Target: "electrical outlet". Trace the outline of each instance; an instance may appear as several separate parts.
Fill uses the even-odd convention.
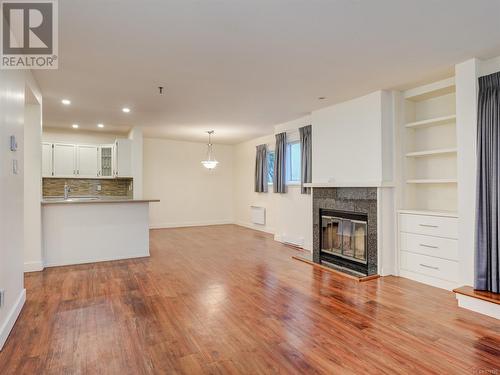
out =
[[[5,290],[0,290],[0,308],[2,308],[4,304],[5,296]]]

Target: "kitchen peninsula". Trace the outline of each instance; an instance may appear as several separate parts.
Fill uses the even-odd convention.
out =
[[[159,200],[137,199],[122,197],[91,197],[87,197],[63,199],[51,197],[42,199],[43,244],[45,256],[45,267],[57,266],[123,259],[149,256],[149,204]]]

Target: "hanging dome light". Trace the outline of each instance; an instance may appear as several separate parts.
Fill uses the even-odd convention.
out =
[[[207,154],[206,160],[205,160],[201,162],[205,168],[209,169],[213,169],[217,166],[218,162],[214,157],[213,146],[211,142],[211,137],[214,132],[212,129],[211,131],[207,131],[208,135]]]

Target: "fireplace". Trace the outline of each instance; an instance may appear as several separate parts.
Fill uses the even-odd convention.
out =
[[[377,274],[377,200],[376,189],[368,188],[314,188],[313,193],[313,208],[314,212],[313,233],[313,261],[349,273],[359,276],[364,276]]]
[[[321,210],[321,252],[334,256],[336,256],[366,265],[367,261],[366,253],[367,247],[367,215],[329,210]]]

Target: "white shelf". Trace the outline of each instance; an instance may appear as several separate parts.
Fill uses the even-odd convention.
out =
[[[455,211],[432,210],[418,209],[401,209],[397,211],[399,212],[397,213],[409,214],[420,215],[431,216],[452,217],[458,217],[458,213]]]
[[[422,157],[436,155],[452,154],[457,153],[457,149],[455,148],[445,148],[441,149],[429,150],[424,151],[412,152],[406,154],[406,157]]]
[[[458,180],[454,179],[411,179],[406,181],[409,184],[456,184]]]
[[[456,121],[456,115],[451,115],[447,116],[444,116],[430,119],[424,120],[408,123],[404,126],[407,128],[415,128],[424,127],[437,126]]]
[[[404,98],[408,100],[415,101],[422,101],[441,96],[455,92],[455,81],[454,76],[450,78],[446,79],[426,85],[410,89],[404,92]]]

